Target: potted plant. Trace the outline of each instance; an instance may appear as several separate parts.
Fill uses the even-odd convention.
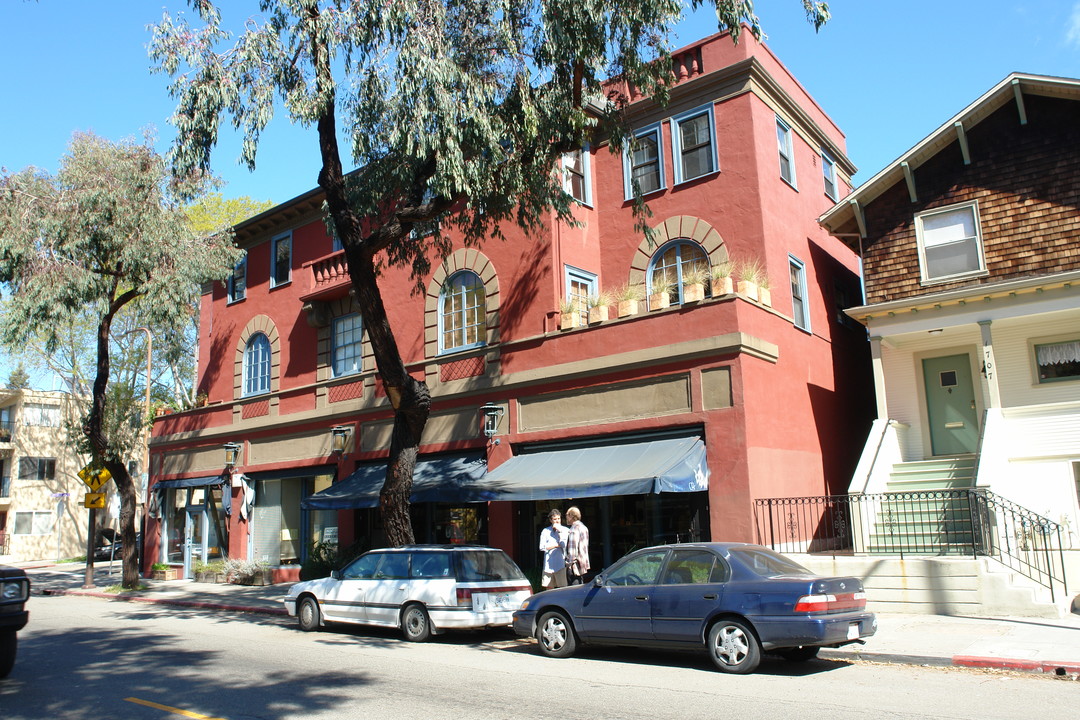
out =
[[[759,298],[758,293],[759,285],[765,274],[762,264],[756,259],[753,258],[742,262],[739,266],[738,271],[739,280],[736,287],[739,293],[754,301],[758,301]]]
[[[581,326],[581,313],[576,300],[567,299],[560,302],[560,330],[566,330],[573,329]]]
[[[769,280],[766,274],[763,271],[758,286],[758,299],[761,304],[767,307],[771,307],[771,294]]]
[[[617,305],[617,316],[621,318],[637,314],[639,311],[639,304],[644,298],[644,293],[643,288],[639,285],[626,284],[620,287],[614,294],[614,299]]]
[[[158,562],[151,565],[151,575],[152,579],[157,580],[169,581],[179,579],[180,569],[167,563]]]
[[[198,582],[215,583],[221,583],[225,581],[225,565],[223,560],[214,560],[209,562],[199,561],[195,563],[194,567],[195,579]]]
[[[709,274],[707,269],[704,265],[694,264],[685,268],[682,273],[683,293],[683,303],[698,302],[704,299],[705,295],[705,284],[709,278]]]
[[[674,287],[674,283],[670,280],[666,278],[654,278],[651,284],[650,292],[648,298],[649,309],[654,310],[668,308],[670,305],[670,294]]]
[[[266,562],[243,559],[228,559],[224,564],[228,582],[233,584],[250,585],[272,585],[272,571]]]
[[[710,270],[711,293],[713,297],[732,294],[734,290],[732,275],[732,265],[729,261],[725,261],[712,266]]]
[[[609,317],[609,308],[610,300],[607,292],[599,292],[595,294],[591,294],[586,297],[586,304],[588,308],[588,320],[589,324],[594,324],[607,321]]]

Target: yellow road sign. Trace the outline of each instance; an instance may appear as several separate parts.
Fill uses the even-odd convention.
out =
[[[84,497],[84,507],[90,508],[105,509],[105,493],[86,493]]]
[[[83,482],[89,487],[91,491],[96,492],[111,479],[111,474],[107,469],[101,468],[93,468],[88,465],[79,471],[78,475]]]

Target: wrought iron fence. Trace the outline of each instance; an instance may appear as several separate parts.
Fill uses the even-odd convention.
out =
[[[916,492],[760,499],[755,502],[755,520],[758,542],[781,552],[821,553],[835,554],[962,555],[990,557],[1050,590],[1052,600],[1058,586],[1067,594],[1061,525],[988,491],[980,488]]]

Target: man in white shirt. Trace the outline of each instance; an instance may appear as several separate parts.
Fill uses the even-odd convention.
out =
[[[539,544],[539,550],[544,553],[542,584],[543,589],[559,587],[565,587],[567,583],[565,557],[564,553],[566,545],[567,528],[561,525],[561,514],[559,510],[553,508],[548,515],[550,525],[541,532]]]

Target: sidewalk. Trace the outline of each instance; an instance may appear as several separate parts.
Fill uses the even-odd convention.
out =
[[[1080,614],[1057,620],[1012,617],[990,618],[878,613],[878,632],[864,644],[821,650],[821,658],[853,661],[858,660],[916,665],[985,668],[1045,673],[1080,680]],[[119,563],[114,564],[110,575],[107,562],[95,565],[95,589],[82,589],[85,567],[80,564],[56,565],[42,563],[22,565],[31,578],[33,595],[69,594],[202,609],[287,616],[281,600],[288,588],[286,584],[259,587],[198,583],[189,580],[167,581],[142,580],[147,589],[131,593],[107,593],[104,589],[120,583]]]

